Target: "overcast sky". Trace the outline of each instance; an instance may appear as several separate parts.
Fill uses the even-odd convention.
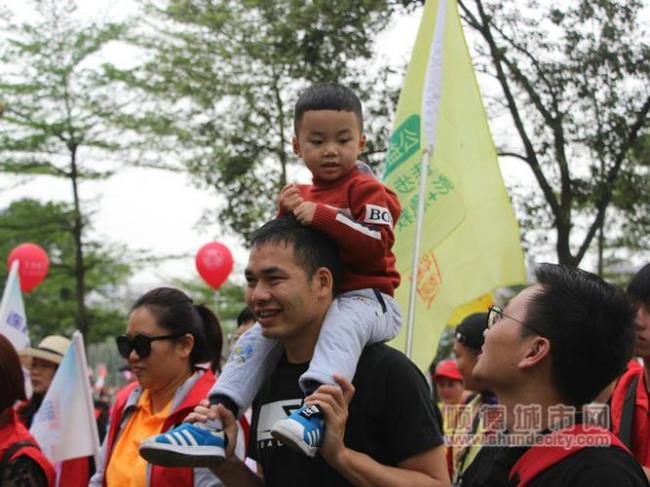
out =
[[[81,183],[81,196],[95,212],[92,218],[93,237],[127,244],[130,248],[148,250],[153,255],[194,255],[203,244],[216,239],[230,247],[235,257],[235,268],[231,276],[242,282],[247,253],[236,236],[215,234],[215,226],[206,229],[197,228],[197,224],[204,209],[216,206],[218,200],[215,192],[196,189],[185,175],[148,169],[127,168],[104,181]],[[19,180],[4,175],[0,180],[0,208],[6,207],[11,201],[28,196],[44,200],[71,200],[71,190],[68,182],[51,178],[36,178],[22,185]],[[401,17],[377,40],[376,50],[397,65],[407,62],[415,39],[421,13],[421,8],[410,15]],[[173,277],[192,278],[197,276],[192,257],[167,261],[162,264],[143,269],[134,276],[131,283],[136,290],[166,283]],[[120,17],[134,10],[131,0],[94,0],[79,3],[84,14],[90,17]],[[0,5],[8,6],[21,17],[28,15],[27,5],[13,1],[0,0]],[[131,55],[129,51],[120,50],[111,53],[123,59]],[[292,177],[304,181],[305,173]]]

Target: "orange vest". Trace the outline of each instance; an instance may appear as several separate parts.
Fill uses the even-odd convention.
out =
[[[197,381],[179,406],[167,418],[163,427],[163,431],[167,431],[174,426],[181,423],[200,401],[206,398],[212,386],[217,381],[212,371],[206,371]],[[150,485],[158,487],[175,487],[193,485],[193,468],[169,468],[156,465],[152,465],[150,477]],[[110,426],[106,439],[106,450],[105,467],[108,465],[112,451],[115,445],[116,438],[121,426],[123,412],[130,395],[137,386],[138,382],[133,382],[121,390],[118,394],[114,405],[111,411]],[[106,485],[104,477],[103,482]]]

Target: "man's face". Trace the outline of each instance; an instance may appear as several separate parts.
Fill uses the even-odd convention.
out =
[[[650,358],[650,303],[639,302],[637,305],[636,322],[636,334],[634,355],[645,358]]]
[[[306,272],[295,260],[293,254],[293,244],[269,243],[252,248],[245,273],[247,282],[246,295],[246,303],[254,312],[265,337],[283,340],[290,340],[319,330],[321,319],[331,300],[331,288],[324,290],[317,271],[310,279]]]
[[[297,135],[293,141],[294,152],[302,158],[314,177],[329,181],[339,179],[350,171],[354,166],[365,145],[365,136],[362,136],[356,114],[352,111],[324,110],[308,110],[303,114]]]
[[[481,388],[478,382],[473,377],[472,372],[478,360],[478,353],[455,340],[453,349],[456,357],[456,362],[459,370],[463,378],[464,384],[467,389],[480,392]]]
[[[525,322],[529,303],[533,295],[541,291],[541,286],[533,285],[523,290],[508,303],[504,310],[504,316],[490,328],[484,332],[485,341],[476,365],[473,370],[473,376],[487,387],[496,392],[516,386],[517,382],[521,377],[518,365],[529,349],[531,336],[522,337],[524,325],[515,320]]]

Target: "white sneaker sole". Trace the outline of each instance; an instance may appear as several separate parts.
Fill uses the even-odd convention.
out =
[[[185,446],[147,442],[143,442],[140,446],[139,451],[140,455],[148,462],[152,464],[169,467],[215,468],[225,460],[225,452],[223,448],[215,446]]]
[[[303,441],[303,429],[299,424],[294,421],[280,420],[271,429],[271,434],[273,438],[290,447],[303,453],[308,456],[313,458],[318,451],[318,447],[312,447]]]

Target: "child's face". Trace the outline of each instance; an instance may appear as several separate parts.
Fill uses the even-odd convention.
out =
[[[361,134],[358,120],[354,112],[350,111],[324,110],[309,110],[303,114],[298,134],[293,140],[294,152],[302,158],[314,177],[325,180],[335,180],[343,176],[353,168],[360,154],[365,146],[365,137]]]

